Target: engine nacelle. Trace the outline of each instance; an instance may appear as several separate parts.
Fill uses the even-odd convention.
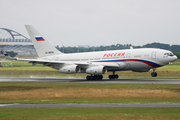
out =
[[[135,72],[149,72],[151,70],[149,69],[136,69],[131,71]]]
[[[66,65],[68,66],[64,66],[59,69],[59,72],[64,73],[78,73],[79,71],[79,66],[75,65]]]
[[[86,73],[91,74],[105,74],[107,72],[107,68],[103,66],[94,66],[96,67],[91,67],[86,69]]]

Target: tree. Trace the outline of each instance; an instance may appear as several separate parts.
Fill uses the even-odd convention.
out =
[[[174,52],[180,52],[180,45],[172,45],[171,47],[171,51]]]
[[[173,53],[178,57],[179,60],[180,58],[180,52],[175,52],[177,53]]]
[[[154,42],[156,43],[147,44],[142,46],[144,48],[158,48],[167,50],[171,50],[169,49],[171,48],[169,44],[158,43]]]

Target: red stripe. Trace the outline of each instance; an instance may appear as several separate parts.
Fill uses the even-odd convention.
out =
[[[9,56],[7,53],[5,56]]]
[[[35,39],[38,41],[46,41],[43,39]]]
[[[137,60],[127,60],[129,61],[133,61],[137,62],[135,61],[141,62],[147,64],[152,67],[156,68],[158,67],[148,62]]]
[[[140,62],[150,65],[152,67],[156,68],[158,67],[148,62],[143,61],[139,60],[124,60],[120,61],[116,60],[118,61],[106,61],[109,62],[128,62],[129,61]]]

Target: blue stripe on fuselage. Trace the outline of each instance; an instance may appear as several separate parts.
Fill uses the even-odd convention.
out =
[[[149,65],[153,67],[159,67],[163,66],[156,63],[150,61],[138,59],[130,59],[126,60],[128,59],[122,59],[124,60],[120,59],[119,59],[117,60],[108,60],[94,61],[91,62],[127,62],[132,61],[133,63],[133,61],[137,62],[141,62]]]

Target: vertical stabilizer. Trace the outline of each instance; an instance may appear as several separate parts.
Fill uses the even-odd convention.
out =
[[[30,37],[33,43],[37,53],[39,57],[43,57],[55,55],[62,54],[64,54],[59,51],[47,41],[48,40],[44,38],[32,25],[25,25],[25,26]]]

